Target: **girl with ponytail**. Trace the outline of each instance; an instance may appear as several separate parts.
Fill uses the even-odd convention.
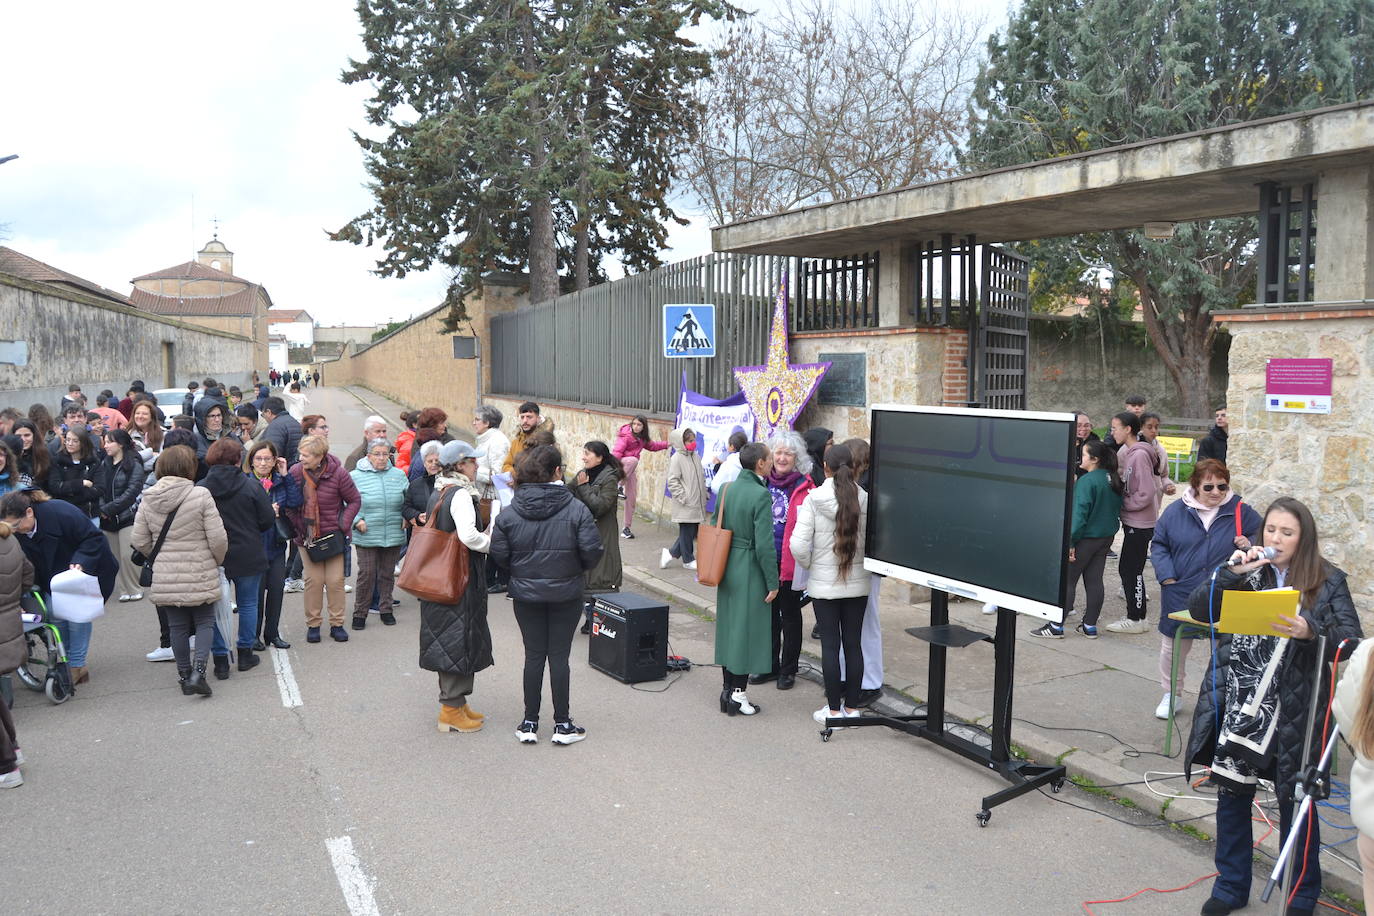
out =
[[[861,636],[871,579],[862,566],[867,495],[856,482],[853,455],[848,447],[832,446],[824,455],[825,482],[809,494],[801,505],[788,545],[797,564],[811,571],[807,591],[812,596],[821,636],[823,669],[827,706],[816,711],[812,717],[823,723],[826,718],[858,717],[861,700],[864,665]],[[840,672],[840,651],[844,652],[845,676],[842,682]]]
[[[1367,904],[1374,901],[1374,664],[1369,663],[1374,647],[1374,640],[1366,639],[1360,643],[1337,686],[1333,711],[1336,719],[1355,753],[1350,779],[1350,804],[1351,818],[1358,831],[1357,847],[1360,855],[1364,879],[1364,898]]]

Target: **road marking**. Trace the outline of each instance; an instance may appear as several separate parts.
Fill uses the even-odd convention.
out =
[[[287,652],[279,649],[273,648],[271,652],[275,674],[278,684],[282,702],[284,707],[289,708],[298,707],[303,705],[298,685],[294,677]]]
[[[326,843],[336,875],[348,909],[351,916],[381,916],[373,892],[375,880],[365,873],[355,853],[351,837],[345,836],[328,839]]]

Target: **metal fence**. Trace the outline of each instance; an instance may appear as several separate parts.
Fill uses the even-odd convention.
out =
[[[688,388],[712,397],[724,398],[738,390],[732,371],[734,367],[761,364],[765,358],[773,304],[785,270],[807,267],[786,257],[714,253],[562,296],[552,302],[493,317],[490,346],[492,393],[585,404],[648,413],[675,414],[684,371]],[[825,327],[876,326],[876,256],[826,263],[826,308],[818,314]],[[663,305],[711,303],[716,306],[716,354],[714,358],[665,359],[662,353]]]

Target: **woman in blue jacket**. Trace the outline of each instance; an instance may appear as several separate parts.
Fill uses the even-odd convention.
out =
[[[281,533],[290,531],[289,524],[282,524],[286,519],[285,509],[300,507],[304,501],[300,486],[288,472],[285,458],[279,456],[275,444],[260,439],[248,450],[244,463],[244,470],[250,481],[266,490],[271,500],[276,523],[261,535],[267,559],[267,570],[262,579],[255,651],[265,651],[268,645],[284,650],[290,648],[290,643],[281,637],[279,628],[285,581],[285,552],[288,541]]]
[[[403,509],[410,483],[405,473],[391,464],[391,444],[385,439],[375,439],[368,443],[368,450],[350,473],[361,497],[360,510],[354,522],[353,546],[357,548],[358,561],[353,630],[365,629],[374,584],[378,592],[378,606],[383,625],[394,625],[396,621],[392,610],[395,569],[405,537]]]
[[[1172,698],[1170,694],[1174,636],[1180,624],[1169,619],[1168,614],[1188,609],[1189,594],[1237,549],[1249,549],[1262,524],[1261,516],[1229,489],[1230,473],[1223,463],[1214,459],[1204,459],[1196,464],[1185,493],[1161,513],[1154,532],[1151,553],[1152,566],[1161,587],[1159,631],[1161,635],[1159,663],[1160,684],[1165,693],[1155,712],[1156,718],[1167,719]],[[1185,681],[1186,656],[1193,642],[1189,639],[1181,642],[1178,673],[1178,686]]]

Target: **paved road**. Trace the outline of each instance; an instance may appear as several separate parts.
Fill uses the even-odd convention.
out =
[[[497,665],[479,677],[473,703],[491,723],[480,733],[439,735],[435,676],[417,668],[416,601],[407,597],[392,629],[372,624],[346,644],[306,645],[300,595],[291,595],[283,626],[294,647],[246,674],[234,673],[209,700],[181,697],[171,664],[148,664],[142,654],[155,644],[156,622],[149,604],[117,605],[97,624],[91,657],[92,683],[62,707],[20,688],[15,715],[28,762],[24,787],[0,795],[9,855],[0,873],[4,913],[218,913],[685,912],[1076,913],[1081,901],[1121,897],[1146,886],[1174,887],[1211,871],[1209,848],[1169,830],[1131,828],[1034,794],[998,809],[986,830],[972,818],[982,795],[1002,787],[995,777],[926,743],[879,729],[843,732],[823,745],[809,714],[822,702],[816,685],[751,691],[765,711],[753,719],[720,715],[718,670],[698,667],[669,684],[634,690],[586,666],[584,636],[574,645],[573,712],[589,739],[573,747],[519,745],[521,643],[506,599],[493,599],[490,611]],[[311,392],[342,452],[355,446],[366,410],[341,391]],[[711,625],[677,610],[670,622],[672,649],[698,662],[711,661]],[[1206,897],[1205,885],[1179,894],[1093,908],[1100,913],[1193,913]],[[285,683],[295,683],[302,705],[283,706]]]

